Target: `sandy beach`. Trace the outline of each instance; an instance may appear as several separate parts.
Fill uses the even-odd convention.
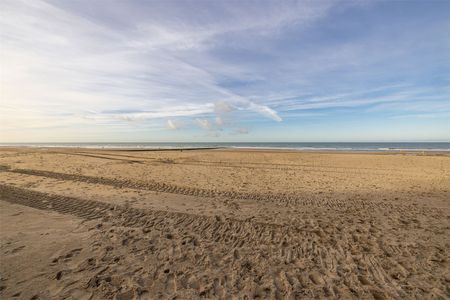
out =
[[[263,299],[329,298],[334,299],[445,299],[450,298],[450,156],[415,153],[322,153],[317,152],[229,150],[140,151],[47,148],[0,148],[0,248],[1,258],[0,298],[5,299]]]

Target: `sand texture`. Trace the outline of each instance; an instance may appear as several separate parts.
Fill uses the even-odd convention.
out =
[[[450,299],[450,157],[445,155],[353,153],[313,153],[235,150],[135,151],[67,149],[0,148],[0,299],[306,299],[317,298],[340,299]]]

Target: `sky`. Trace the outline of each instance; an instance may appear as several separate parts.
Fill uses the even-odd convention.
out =
[[[300,1],[200,0],[190,1],[48,0],[1,0],[0,5],[0,142],[234,142],[375,141],[450,141],[450,1]]]

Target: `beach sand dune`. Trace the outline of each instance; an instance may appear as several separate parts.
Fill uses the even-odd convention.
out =
[[[233,150],[157,151],[118,151],[112,150],[4,148],[0,150],[0,237],[1,241],[0,294],[2,299],[196,299],[294,299],[299,298],[398,299],[425,298],[446,299],[450,297],[450,157],[444,155],[292,152]]]

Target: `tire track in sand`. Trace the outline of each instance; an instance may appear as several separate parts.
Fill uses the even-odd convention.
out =
[[[129,180],[125,180],[76,174],[71,174],[40,170],[30,169],[12,169],[6,166],[0,166],[0,171],[27,175],[38,176],[62,180],[75,181],[93,184],[98,184],[111,186],[119,188],[126,188],[146,190],[150,191],[200,197],[213,198],[217,197],[226,198],[234,200],[248,200],[262,202],[276,203],[288,206],[310,206],[322,208],[341,209],[389,209],[400,208],[404,210],[414,211],[418,209],[416,204],[395,203],[389,202],[352,199],[345,199],[345,201],[337,199],[321,198],[323,199],[299,197],[298,195],[286,193],[281,194],[277,193],[262,193],[248,192],[222,191],[192,187],[181,186],[162,182],[151,181],[143,182]],[[429,208],[421,207],[421,209],[429,210]]]
[[[217,217],[198,215],[179,212],[133,208],[122,205],[115,205],[104,202],[51,194],[0,184],[0,199],[14,204],[18,204],[38,209],[54,211],[60,213],[73,215],[87,220],[100,219],[107,221],[120,220],[120,226],[149,228],[173,226],[202,234],[206,234],[215,241],[227,241],[242,240],[243,243],[261,242],[275,244],[281,243],[287,236],[301,231],[312,236],[317,232],[314,228],[295,228],[290,226],[235,219],[224,219]],[[250,230],[253,239],[248,239]]]
[[[395,264],[395,255],[381,256],[377,244],[372,242],[368,252],[364,250],[368,246],[366,238],[372,237],[374,233],[356,236],[358,231],[344,232],[334,223],[300,222],[294,225],[278,225],[245,220],[228,219],[183,213],[132,208],[103,202],[49,194],[6,185],[0,183],[0,199],[12,203],[77,216],[88,220],[97,219],[101,222],[96,225],[100,235],[92,250],[103,253],[102,262],[109,270],[100,276],[93,274],[88,287],[97,290],[100,283],[106,291],[113,292],[114,288],[110,283],[113,275],[124,271],[119,269],[138,264],[143,265],[133,275],[138,285],[149,274],[154,274],[147,287],[152,294],[159,291],[166,295],[179,295],[215,298],[222,298],[233,295],[250,298],[273,298],[322,297],[337,298],[348,297],[381,299],[385,297],[409,297],[422,291],[408,289],[408,278],[415,274],[403,268],[393,279],[390,268]],[[416,259],[408,247],[400,247],[399,251],[404,259]],[[118,255],[115,251],[115,246],[128,255],[118,258],[130,261],[121,265],[117,263]],[[437,271],[425,265],[421,272],[426,277]],[[139,286],[135,289],[140,293],[146,290]],[[155,259],[155,263],[145,262],[150,258]],[[201,276],[202,272],[209,273],[209,277]],[[113,246],[116,240],[120,245]],[[390,244],[384,247],[392,248]]]

